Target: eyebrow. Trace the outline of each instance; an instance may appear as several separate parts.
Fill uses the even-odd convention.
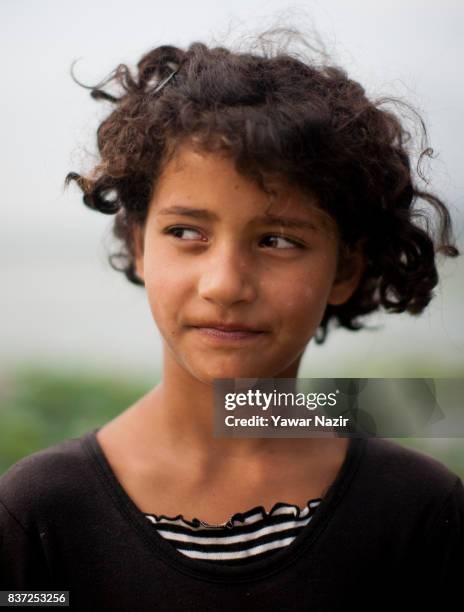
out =
[[[255,218],[253,221],[274,226],[283,226],[288,228],[303,229],[308,229],[314,231],[319,231],[319,227],[312,222],[304,219],[292,217],[284,217],[272,214],[268,214]],[[219,217],[213,212],[206,209],[188,207],[176,205],[157,210],[157,215],[179,215],[194,218],[212,221],[218,221]]]

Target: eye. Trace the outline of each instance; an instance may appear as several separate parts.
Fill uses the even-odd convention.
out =
[[[302,244],[294,240],[281,235],[270,235],[266,236],[263,240],[274,239],[280,240],[288,243],[293,246],[289,247],[292,248],[305,248]],[[284,246],[283,248],[289,248]]]
[[[181,226],[174,226],[176,227],[172,227],[165,229],[163,233],[165,233],[173,236],[181,240],[183,240],[176,234],[185,232],[185,231],[199,234],[199,231],[195,229],[187,227]]]

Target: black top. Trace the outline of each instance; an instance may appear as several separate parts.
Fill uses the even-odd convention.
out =
[[[352,438],[345,461],[310,522],[299,533],[292,543],[269,557],[236,567],[186,557],[164,539],[122,488],[105,457],[93,430],[78,438],[72,438],[20,460],[0,478],[0,590],[17,589],[69,590],[72,610],[183,611],[270,612],[314,610],[318,611],[407,609],[408,604],[422,610],[447,609],[455,597],[462,601],[460,582],[464,571],[464,487],[461,479],[438,460],[388,440],[376,438]]]

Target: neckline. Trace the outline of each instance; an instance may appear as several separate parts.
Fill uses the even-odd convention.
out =
[[[179,551],[158,532],[147,518],[145,513],[139,509],[118,480],[110,465],[96,436],[100,426],[88,432],[81,437],[82,442],[97,469],[98,473],[105,485],[105,491],[112,500],[121,514],[131,523],[142,538],[162,560],[176,570],[202,580],[221,582],[240,581],[261,578],[282,570],[299,558],[313,544],[323,531],[348,489],[349,484],[355,475],[366,446],[367,438],[350,436],[350,441],[345,458],[334,480],[327,490],[311,520],[300,532],[293,541],[267,558],[250,562],[242,566],[229,566],[190,558]]]
[[[323,498],[310,498],[302,509],[299,505],[285,502],[276,502],[268,512],[263,505],[256,505],[245,511],[238,511],[231,515],[228,520],[220,524],[212,524],[195,517],[191,520],[187,519],[181,514],[174,516],[169,516],[162,514],[148,513],[144,512],[145,516],[155,520],[154,523],[158,525],[175,523],[191,529],[204,529],[225,530],[237,527],[242,527],[247,525],[250,518],[254,518],[253,522],[266,522],[271,521],[277,517],[281,516],[281,511],[284,510],[286,516],[296,521],[306,518],[314,512],[314,505],[316,509]]]

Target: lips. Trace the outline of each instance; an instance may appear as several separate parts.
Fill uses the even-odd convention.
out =
[[[198,323],[192,325],[192,327],[207,329],[213,329],[225,332],[243,332],[260,333],[266,331],[258,326],[253,326],[248,324],[242,323],[226,323],[215,321],[206,321]]]
[[[253,339],[263,336],[265,332],[242,330],[235,330],[235,331],[220,329],[212,327],[193,327],[194,330],[203,336],[216,341],[234,341],[234,342],[242,340]]]
[[[240,322],[226,322],[214,320],[208,320],[189,325],[204,338],[216,342],[230,342],[249,341],[264,336],[267,331],[263,326]]]

